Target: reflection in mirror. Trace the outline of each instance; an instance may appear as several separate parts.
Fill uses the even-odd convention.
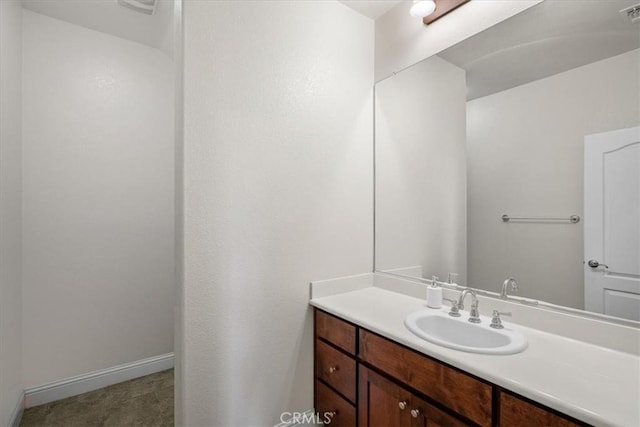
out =
[[[457,283],[496,292],[510,275],[518,280],[519,296],[640,321],[640,24],[633,24],[619,11],[633,5],[635,0],[588,1],[547,0],[522,13],[376,84],[376,270],[430,279],[435,274],[445,281],[449,273],[458,273]],[[531,219],[504,221],[502,215]],[[581,220],[568,220],[574,214]]]

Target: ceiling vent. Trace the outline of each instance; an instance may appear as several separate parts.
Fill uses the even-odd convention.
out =
[[[115,0],[119,5],[123,6],[140,13],[151,15],[154,13],[157,2],[157,0]]]
[[[636,4],[636,5],[631,6],[624,9],[620,10],[620,13],[627,19],[629,23],[633,24],[638,23],[640,22],[640,4]]]

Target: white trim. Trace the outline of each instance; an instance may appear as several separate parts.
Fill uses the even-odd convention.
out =
[[[69,378],[35,387],[25,389],[24,396],[24,407],[29,408],[106,387],[115,384],[169,369],[174,368],[174,353],[169,353],[153,357]]]
[[[314,409],[310,409],[298,415],[297,417],[292,414],[289,420],[278,423],[273,427],[290,427],[299,425],[303,425],[300,421],[303,420],[312,420],[315,414]],[[303,424],[308,426],[309,424]]]
[[[11,427],[18,427],[20,424],[24,410],[24,399],[26,393],[22,392],[10,418],[8,426]]]

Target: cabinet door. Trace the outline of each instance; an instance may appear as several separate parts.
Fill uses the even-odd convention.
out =
[[[361,427],[409,427],[411,424],[411,417],[409,413],[409,408],[411,396],[407,391],[370,370],[361,365],[359,366],[358,425]]]
[[[359,370],[360,379],[359,390],[359,427],[459,427],[471,425],[439,409],[409,392],[405,389],[370,370],[360,365]]]
[[[412,396],[410,403],[411,427],[450,427],[469,426],[474,424],[464,422],[455,417],[444,412],[423,400],[415,396]]]

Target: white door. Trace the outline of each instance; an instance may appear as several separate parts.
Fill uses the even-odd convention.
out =
[[[585,136],[584,206],[585,290],[585,310],[640,321],[640,127]]]

